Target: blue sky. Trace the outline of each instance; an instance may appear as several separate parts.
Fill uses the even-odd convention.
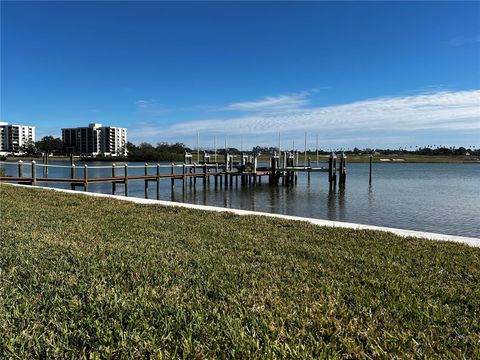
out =
[[[294,141],[303,144],[304,132],[308,133],[309,147],[314,146],[317,133],[322,148],[359,147],[393,147],[435,144],[480,146],[480,2],[367,2],[363,3],[213,2],[1,2],[1,122],[36,125],[38,137],[50,135],[60,136],[60,127],[83,126],[91,122],[127,127],[132,142],[181,141],[194,146],[199,131],[202,147],[211,145],[215,135],[221,143],[226,135],[229,145],[239,147],[242,136],[245,145],[275,145],[280,131],[284,146]]]

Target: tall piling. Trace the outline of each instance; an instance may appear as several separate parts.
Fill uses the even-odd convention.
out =
[[[88,190],[88,166],[86,163],[84,166],[84,191],[87,192]]]
[[[329,177],[328,175],[329,185],[330,189],[334,189],[336,186],[336,156],[333,152],[330,154],[329,161],[329,173],[328,171]]]
[[[156,197],[158,201],[160,198],[160,164],[157,163],[156,172]]]
[[[148,181],[146,178],[144,181],[144,197],[147,198],[148,198]],[[144,170],[144,176],[148,176],[148,163],[145,163]]]
[[[125,196],[128,196],[128,164],[125,164],[124,169],[124,180],[125,192]]]
[[[32,185],[36,185],[37,181],[36,172],[36,161],[34,160],[33,159],[31,163],[32,169],[31,167],[32,181]]]
[[[341,156],[340,159],[340,176],[339,183],[340,185],[344,185],[346,181],[346,176],[347,172],[346,167],[347,161],[347,157],[344,152]]]
[[[373,157],[374,156],[370,155],[369,160],[369,181],[370,185],[372,181],[372,169]]]
[[[113,162],[111,172],[112,178],[114,178],[116,177],[116,164],[114,163]],[[116,195],[116,184],[115,179],[112,182],[112,195]]]
[[[24,173],[23,170],[23,162],[24,161],[20,160],[18,162],[18,176],[19,178],[23,178]]]
[[[70,177],[72,179],[70,180],[74,180],[76,176],[76,165],[73,163],[72,162],[70,169]],[[71,190],[75,190],[76,186],[74,182],[72,181],[71,182]]]

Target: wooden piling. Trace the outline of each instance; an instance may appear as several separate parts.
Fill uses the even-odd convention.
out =
[[[44,172],[43,170],[44,174],[44,177],[47,178],[48,178],[48,152],[45,152],[44,155],[43,164],[44,162]]]
[[[157,163],[156,172],[156,197],[158,201],[160,198],[160,164]]]
[[[124,169],[124,176],[125,176],[124,180],[125,190],[125,196],[128,196],[128,164],[125,164]]]
[[[36,173],[36,161],[34,160],[33,159],[31,163],[32,169],[31,168],[32,180],[32,185],[36,185],[37,181],[36,178],[37,180]]]
[[[373,182],[372,181],[372,169],[373,157],[374,156],[370,155],[369,160],[369,183]]]
[[[20,160],[18,162],[18,177],[22,178],[24,174],[23,167],[23,162],[24,161]]]
[[[87,192],[88,190],[88,166],[86,163],[84,166],[84,191]]]
[[[175,173],[175,165],[173,162],[171,165],[171,176],[172,174],[171,183],[171,189],[173,193],[174,185],[174,180],[173,176]]]
[[[149,180],[145,179],[144,184],[144,197],[147,198],[148,198],[148,181]],[[145,163],[144,171],[144,175],[147,176],[148,176],[148,163]]]
[[[333,152],[330,154],[329,161],[329,169],[328,174],[329,185],[330,189],[332,189],[336,187],[336,156]]]
[[[186,172],[186,164],[183,164],[182,169],[182,192],[185,193],[186,187],[186,179],[187,181]]]
[[[112,168],[111,175],[112,173],[112,178],[115,178],[116,176],[116,164],[114,163],[112,163]],[[112,182],[112,195],[116,195],[116,183],[114,179]]]
[[[344,185],[346,181],[346,171],[347,155],[346,157],[345,153],[342,153],[340,160],[340,175],[339,184]]]
[[[71,180],[75,179],[76,175],[76,166],[73,162],[71,165],[70,174],[70,176]],[[75,190],[76,188],[75,182],[74,184],[72,180],[71,185],[71,190]]]

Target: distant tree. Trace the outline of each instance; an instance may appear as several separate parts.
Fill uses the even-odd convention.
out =
[[[37,151],[35,144],[36,143],[30,140],[31,141],[28,141],[24,144],[21,146],[19,150],[28,156],[34,155]]]
[[[132,152],[134,152],[137,148],[137,146],[130,142],[127,142],[126,144],[126,148],[129,153]]]
[[[63,141],[59,138],[55,138],[52,136],[44,136],[41,140],[36,142],[35,145],[38,150],[47,152],[48,153],[53,152],[57,152],[62,151],[63,145]]]

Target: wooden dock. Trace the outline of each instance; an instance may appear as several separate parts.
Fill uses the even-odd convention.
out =
[[[285,186],[297,184],[298,173],[307,173],[309,181],[311,173],[328,173],[328,182],[331,189],[335,189],[337,182],[337,172],[339,176],[338,185],[344,185],[346,180],[346,156],[342,153],[338,167],[336,155],[332,153],[329,158],[328,168],[312,167],[308,163],[303,166],[298,165],[298,157],[291,153],[285,153],[280,156],[276,154],[272,155],[270,161],[270,166],[264,167],[257,166],[257,157],[243,154],[240,162],[234,163],[232,155],[226,154],[224,163],[191,163],[191,154],[186,154],[184,163],[165,165],[157,164],[151,165],[147,164],[131,166],[127,164],[121,165],[114,164],[107,166],[77,166],[72,160],[70,165],[52,165],[45,161],[41,164],[34,161],[25,164],[21,160],[16,164],[18,168],[16,176],[0,176],[0,182],[11,182],[23,184],[34,185],[41,183],[68,183],[73,190],[80,186],[87,192],[89,184],[98,183],[111,183],[111,193],[116,194],[118,185],[123,185],[125,195],[128,197],[129,181],[144,181],[144,193],[146,198],[148,197],[149,185],[153,181],[156,185],[156,197],[160,199],[160,181],[170,181],[172,192],[176,183],[181,182],[182,190],[186,191],[187,183],[195,187],[199,178],[205,187],[213,179],[215,186],[227,188],[239,185],[248,185],[255,186],[262,183],[262,177],[267,177],[269,186],[278,186],[280,183]],[[69,169],[70,177],[48,177],[49,169],[64,168]],[[142,175],[129,175],[129,170],[143,168]],[[103,169],[101,175],[92,176],[95,170]],[[26,166],[30,167],[30,175],[25,177],[25,170]],[[210,157],[206,154],[204,158],[207,162]],[[371,180],[371,162],[370,164],[370,182]],[[15,165],[15,163],[6,163],[10,165]],[[78,176],[79,171],[83,176]],[[109,174],[105,177],[105,171]],[[162,173],[165,168],[169,169]]]

